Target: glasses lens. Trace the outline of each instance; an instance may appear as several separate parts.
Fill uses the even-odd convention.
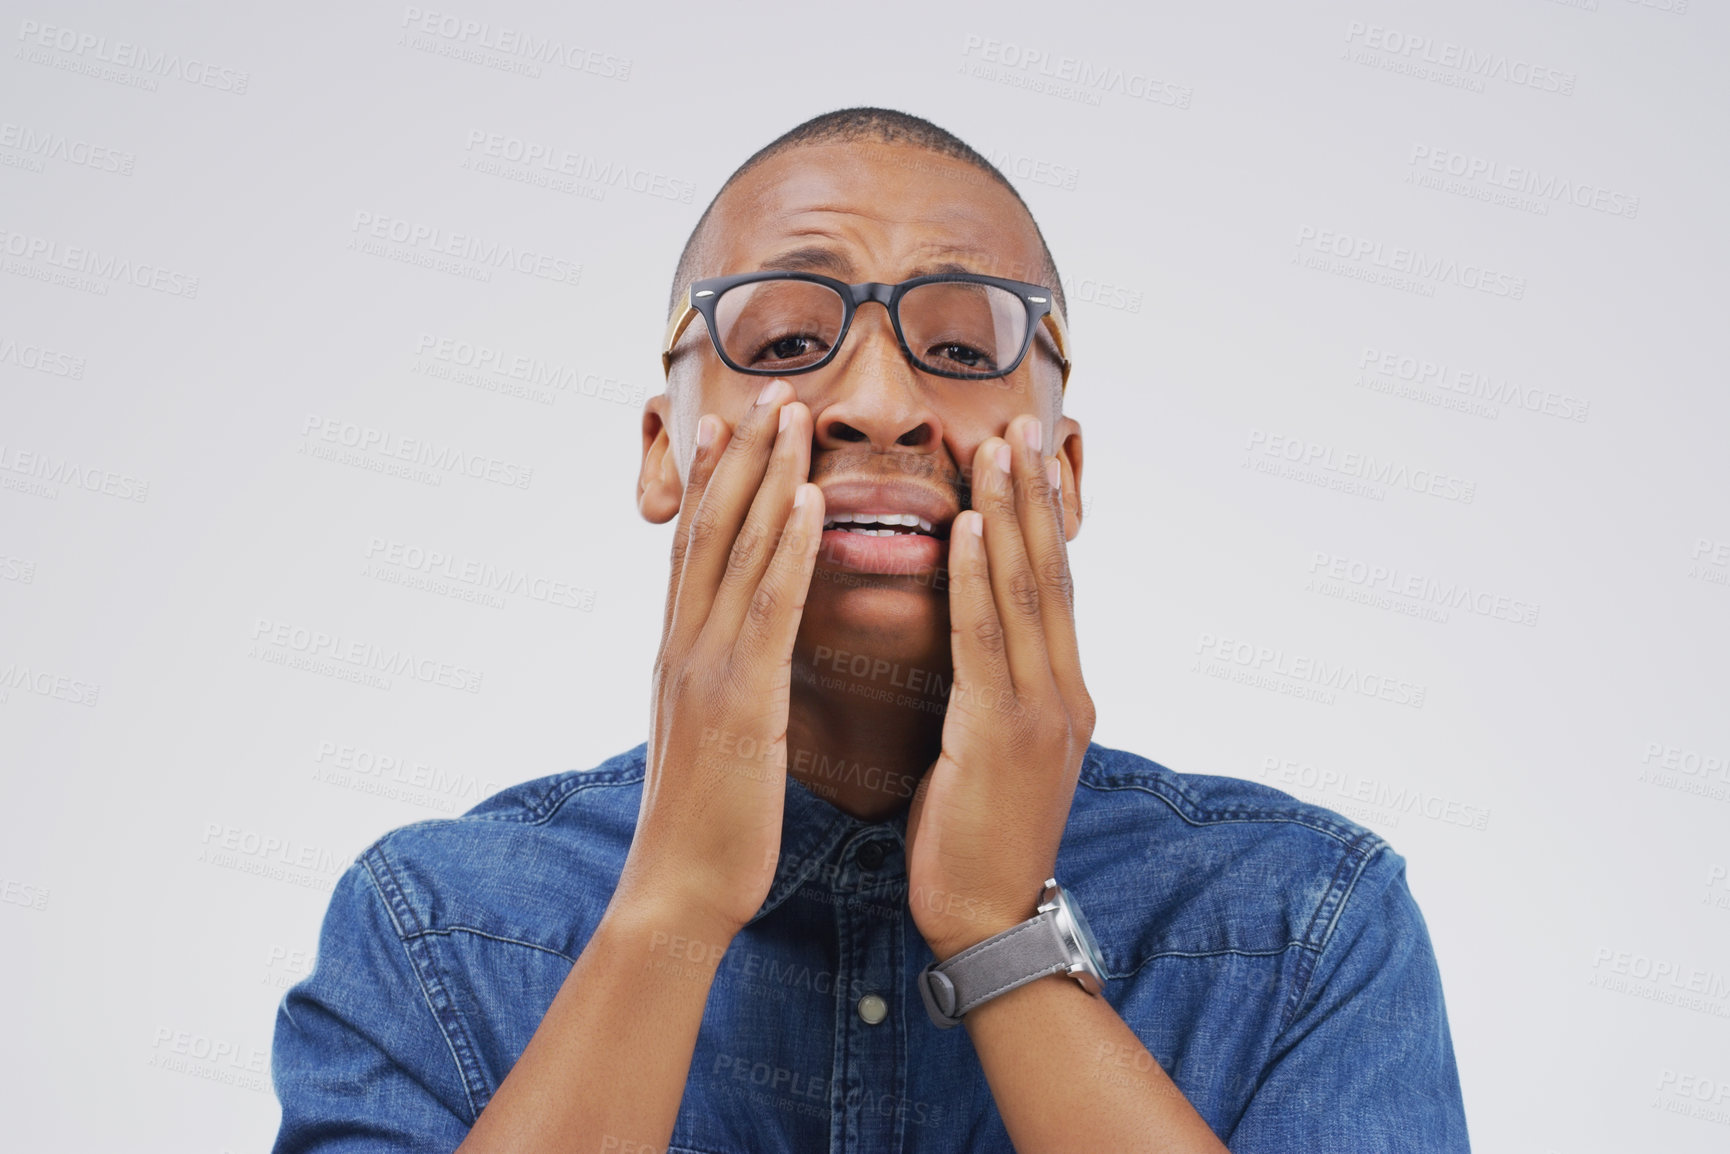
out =
[[[928,370],[957,376],[988,377],[1003,375],[1021,354],[1028,335],[1028,308],[1020,296],[997,286],[965,282],[932,282],[910,289],[901,299],[900,316],[903,335],[913,356]]]
[[[846,314],[842,296],[824,285],[798,280],[769,280],[736,285],[723,293],[715,305],[719,346],[734,364],[749,371],[773,374],[793,371],[812,366],[832,350]]]

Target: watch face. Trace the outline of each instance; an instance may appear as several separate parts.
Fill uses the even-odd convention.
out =
[[[1078,904],[1071,899],[1067,891],[1060,889],[1061,906],[1067,915],[1075,931],[1075,936],[1094,972],[1100,977],[1104,977],[1104,966],[1097,942],[1085,917]]]
[[[1055,893],[1051,904],[1040,908],[1057,908],[1057,929],[1081,949],[1081,963],[1069,971],[1069,975],[1081,984],[1081,988],[1095,995],[1105,989],[1105,960],[1099,954],[1099,941],[1093,937],[1093,927],[1086,924],[1086,916],[1070,897],[1068,890],[1054,884]]]

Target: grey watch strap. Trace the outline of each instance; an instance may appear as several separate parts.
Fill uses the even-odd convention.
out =
[[[960,952],[941,963],[932,963],[921,972],[919,987],[929,1015],[940,1028],[950,1028],[958,1024],[965,1013],[988,1000],[1047,975],[1068,972],[1073,960],[1056,927],[1057,911],[1049,910]]]

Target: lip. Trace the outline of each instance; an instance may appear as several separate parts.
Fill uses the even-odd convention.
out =
[[[877,575],[928,576],[947,558],[949,529],[958,511],[951,496],[924,486],[903,481],[876,481],[859,479],[818,485],[824,496],[826,518],[841,514],[880,513],[911,513],[933,524],[933,535],[910,533],[887,536],[869,536],[838,529],[824,530],[817,561],[823,568]]]

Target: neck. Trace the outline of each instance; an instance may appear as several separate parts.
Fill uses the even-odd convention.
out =
[[[865,821],[880,821],[907,807],[922,776],[939,756],[950,672],[868,669],[858,674],[846,666],[841,673],[827,665],[799,667],[791,687],[787,737],[788,774],[839,810]]]

